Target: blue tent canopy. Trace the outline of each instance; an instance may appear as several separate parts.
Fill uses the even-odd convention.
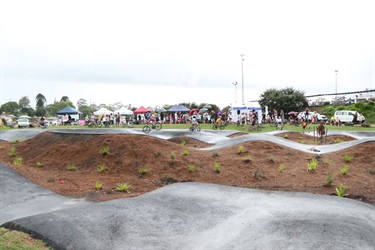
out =
[[[69,106],[66,106],[66,107],[56,112],[56,114],[62,115],[71,114],[82,114],[82,112],[78,111],[73,108]]]
[[[191,110],[182,105],[175,105],[173,106],[169,109],[168,108],[167,112],[188,112]]]

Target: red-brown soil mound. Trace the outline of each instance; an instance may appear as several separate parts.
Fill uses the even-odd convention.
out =
[[[181,182],[185,181],[210,183],[268,190],[297,191],[332,195],[336,195],[335,187],[342,183],[347,189],[348,197],[375,204],[375,185],[373,185],[375,177],[375,143],[366,143],[338,152],[332,153],[317,157],[315,155],[294,150],[269,142],[257,141],[249,142],[215,151],[204,151],[199,149],[210,145],[190,138],[176,138],[165,140],[139,135],[85,135],[61,134],[45,132],[30,140],[12,143],[0,141],[0,161],[34,182],[46,188],[65,196],[78,197],[85,197],[90,200],[101,201],[136,196],[174,182]],[[125,182],[131,185],[130,192],[122,192],[116,191],[116,184]],[[307,171],[307,162],[313,158],[317,158],[318,164],[316,171]],[[325,186],[329,173],[334,179],[332,186]],[[346,175],[341,174],[340,168],[347,166],[351,168]],[[22,166],[16,166],[13,161],[18,157],[22,157]],[[109,146],[109,155],[104,155],[100,152],[105,146]],[[12,147],[16,148],[17,156],[9,156]],[[74,164],[78,171],[68,171],[67,167]],[[346,152],[354,158],[349,162],[345,161]],[[96,182],[102,183],[102,189],[96,191],[95,186]],[[98,173],[99,165],[104,165],[108,169]],[[148,168],[150,172],[142,174],[138,171],[144,168]],[[215,163],[220,164],[220,172],[215,171]],[[195,171],[188,171],[188,166],[194,166]],[[243,146],[243,153],[239,153],[239,146]],[[280,164],[284,165],[284,170],[280,172]],[[44,166],[37,166],[37,162],[42,163]],[[289,132],[289,140],[293,137]]]

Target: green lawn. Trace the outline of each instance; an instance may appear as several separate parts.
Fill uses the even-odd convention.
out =
[[[368,128],[357,126],[337,126],[325,125],[325,128],[329,130],[344,131],[375,131],[374,125]],[[188,130],[191,125],[189,124],[163,124],[163,129],[184,129]],[[70,129],[85,128],[89,128],[86,126],[75,125],[77,126],[51,126],[47,128],[47,130]],[[238,126],[233,124],[227,126],[224,130],[236,130],[240,132],[249,132],[248,129],[249,125],[246,125],[246,129],[243,129],[242,126]],[[285,124],[282,130],[289,130],[298,132],[302,132],[303,130],[301,125],[297,127],[293,125]],[[269,125],[265,124],[265,128],[260,131],[253,131],[250,133],[255,133],[268,132],[276,130],[276,128]],[[200,124],[201,130],[212,130],[212,124]],[[309,126],[311,131],[313,128],[318,126],[318,124],[311,124]],[[146,125],[135,125],[134,128],[142,128]],[[9,130],[10,128],[2,126],[0,130]],[[114,126],[110,128],[119,128]],[[34,129],[40,129],[39,127]],[[96,129],[95,127],[91,129]]]

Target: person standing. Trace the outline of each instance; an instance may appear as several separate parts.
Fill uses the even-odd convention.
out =
[[[281,108],[280,113],[280,117],[284,123],[285,120],[285,115],[283,110]]]

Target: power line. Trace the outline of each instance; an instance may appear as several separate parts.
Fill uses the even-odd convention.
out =
[[[371,90],[358,91],[352,92],[348,92],[338,93],[324,94],[320,94],[305,96],[307,97],[311,97],[324,96],[339,95],[344,95],[353,94],[362,93],[375,92],[375,89],[373,89]]]

